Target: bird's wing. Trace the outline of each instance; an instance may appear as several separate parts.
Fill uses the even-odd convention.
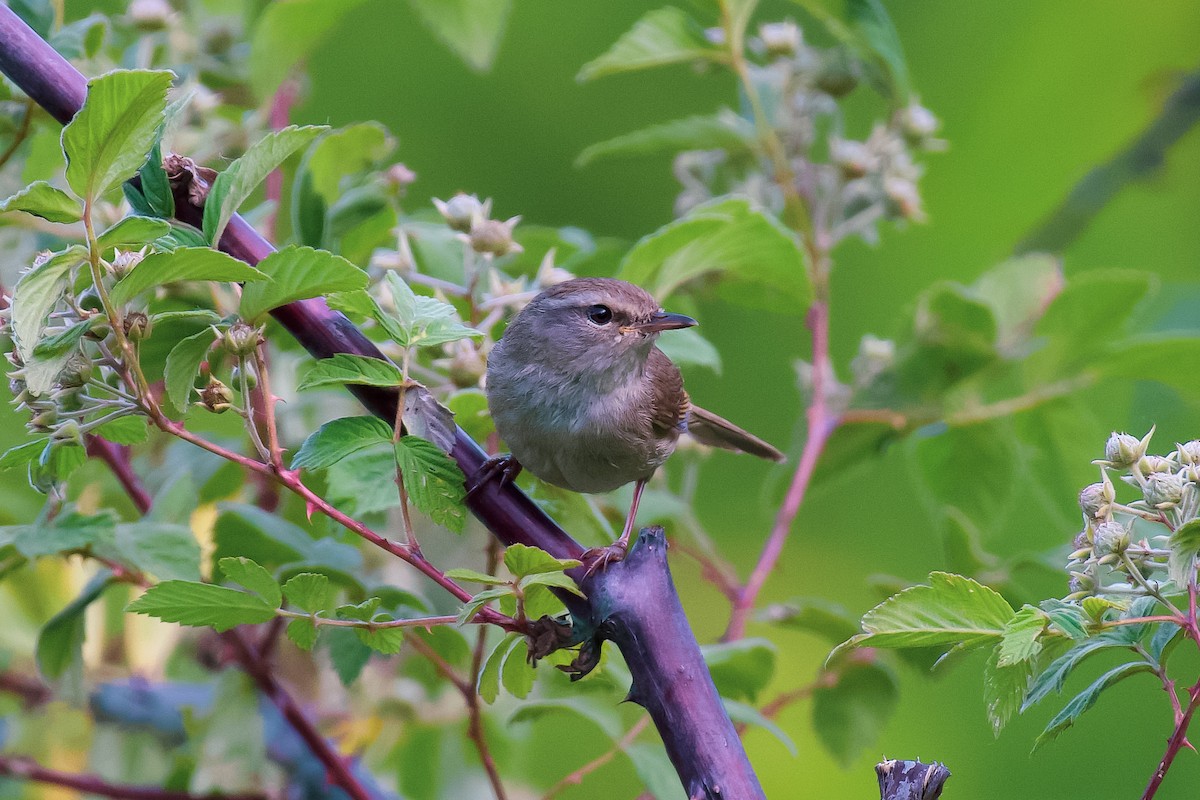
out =
[[[772,461],[781,462],[785,460],[785,455],[773,446],[717,415],[691,404],[687,416],[687,431],[694,438],[703,444],[749,454]]]
[[[690,407],[690,401],[684,388],[681,374],[677,366],[658,348],[654,346],[649,356],[646,367],[652,390],[650,401],[650,422],[656,434],[663,435],[679,428],[686,416]]]

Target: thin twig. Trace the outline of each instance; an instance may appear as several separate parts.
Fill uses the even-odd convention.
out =
[[[643,717],[630,728],[628,732],[609,749],[596,758],[580,767],[557,782],[543,795],[541,800],[552,800],[568,787],[581,784],[585,777],[610,762],[619,754],[627,750],[650,723],[650,717]]]
[[[0,775],[61,787],[92,795],[97,795],[118,800],[198,800],[205,797],[222,800],[267,800],[267,796],[262,792],[228,793],[217,795],[199,795],[152,786],[129,785],[112,783],[94,775],[69,773],[45,767],[26,757],[16,756],[0,756]]]
[[[150,507],[152,498],[132,468],[127,450],[96,435],[88,435],[86,449],[88,456],[101,459],[111,470],[136,507],[144,514]]]
[[[36,104],[32,98],[26,98],[22,117],[11,143],[0,155],[0,169],[11,159],[27,136],[30,128],[31,121]]]

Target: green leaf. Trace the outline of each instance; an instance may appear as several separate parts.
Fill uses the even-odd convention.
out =
[[[74,664],[80,661],[85,632],[85,613],[89,605],[99,598],[112,579],[112,572],[106,569],[99,572],[89,580],[79,595],[48,621],[39,633],[36,648],[36,659],[39,670],[48,680],[57,680]]]
[[[646,14],[628,31],[624,34],[603,54],[584,65],[577,76],[577,80],[584,81],[611,74],[697,60],[721,58],[723,52],[709,43],[700,24],[676,7],[665,7]]]
[[[324,630],[324,638],[327,643],[331,663],[343,685],[348,687],[355,682],[372,655],[372,650],[361,642],[354,629],[335,627]]]
[[[34,355],[39,358],[52,358],[74,348],[80,340],[93,326],[94,319],[87,319],[76,323],[42,340],[34,349]]]
[[[114,305],[121,306],[148,289],[180,281],[190,280],[201,281],[235,281],[244,282],[265,281],[267,276],[255,268],[224,253],[207,247],[187,247],[148,255],[127,275],[114,286],[110,293]]]
[[[94,546],[95,553],[130,565],[141,571],[162,579],[193,581],[200,579],[199,563],[201,555],[200,546],[188,525],[167,523],[155,520],[146,520],[118,525],[110,538]]]
[[[542,549],[517,543],[509,546],[504,552],[504,563],[511,573],[518,578],[536,574],[558,572],[580,566],[581,562],[575,559],[557,559]]]
[[[384,512],[399,506],[399,494],[395,483],[397,468],[393,446],[389,440],[388,444],[368,447],[332,465],[326,476],[328,500],[343,511],[355,516]]]
[[[342,196],[343,178],[375,168],[395,148],[395,140],[383,125],[376,122],[364,122],[329,132],[318,138],[306,152],[296,174],[296,186],[292,198],[292,215],[293,227],[300,235],[300,243],[318,247],[326,244],[327,213]]]
[[[614,706],[597,698],[584,695],[535,700],[520,704],[507,720],[509,725],[536,721],[552,715],[564,712],[581,717],[597,726],[609,739],[616,741],[623,735],[622,721]]]
[[[354,575],[363,574],[362,555],[357,546],[326,536],[316,538],[308,531],[275,515],[253,506],[235,503],[222,503],[214,531],[217,547],[215,558],[244,555],[262,563],[287,563],[309,568],[301,571],[316,571],[316,567]],[[397,494],[392,486],[392,495]]]
[[[830,656],[831,661],[847,647],[863,646],[897,648],[935,646],[959,646],[968,648],[1000,640],[1015,612],[999,593],[967,577],[934,571],[929,578],[930,583],[905,589],[872,609],[862,619],[863,634],[858,635],[837,648]]]
[[[300,65],[346,14],[362,4],[362,0],[278,0],[266,6],[258,19],[252,36],[248,64],[251,85],[259,98],[266,101],[293,70]]]
[[[508,579],[491,575],[478,571],[467,568],[453,568],[445,571],[445,575],[452,580],[478,583],[486,585],[504,585],[509,583]]]
[[[718,690],[723,697],[755,701],[759,693],[770,681],[776,668],[776,646],[768,640],[759,638],[752,638],[736,641],[702,646],[701,650]]]
[[[426,387],[418,384],[409,385],[404,394],[404,409],[403,424],[405,431],[421,438],[431,441],[444,452],[450,453],[455,444],[457,433],[453,412],[441,404]]]
[[[757,148],[757,139],[753,124],[729,109],[723,109],[713,115],[698,115],[654,125],[591,145],[578,156],[575,165],[582,168],[597,159],[614,156],[643,155],[665,152],[672,153],[687,150],[722,150],[732,154],[753,153]]]
[[[367,274],[346,260],[327,251],[292,245],[271,254],[258,264],[258,268],[270,278],[269,282],[257,283],[245,287],[241,300],[240,315],[249,322],[256,322],[270,310],[294,301],[315,297],[331,293],[365,288],[368,281]]]
[[[388,655],[393,655],[401,651],[404,639],[404,629],[397,627],[372,629],[363,627],[354,628],[359,641],[375,651]],[[381,602],[380,597],[372,597],[358,605],[343,605],[336,609],[336,617],[364,622],[387,622],[393,619],[390,615],[376,611]]]
[[[520,637],[515,634],[508,634],[496,645],[486,659],[477,679],[476,691],[484,702],[490,705],[494,703],[499,694],[501,671],[505,659],[515,646]]]
[[[38,458],[49,442],[48,436],[38,439],[21,443],[10,448],[0,455],[0,471],[8,470],[19,467],[25,467]]]
[[[513,591],[511,586],[506,585],[484,590],[478,593],[465,603],[458,613],[458,624],[465,624],[471,620],[484,605],[494,600],[511,596]]]
[[[52,222],[61,223],[71,223],[81,219],[82,211],[80,203],[61,190],[54,187],[45,181],[36,181],[5,200],[0,205],[0,212],[19,211],[32,214]]]
[[[306,146],[318,135],[325,130],[326,126],[309,126],[299,127],[293,125],[268,134],[253,145],[216,178],[205,203],[203,219],[203,231],[209,243],[216,245],[229,221],[241,205],[265,178],[295,152]],[[267,24],[264,18],[260,23],[260,29]]]
[[[115,525],[115,517],[111,511],[90,515],[85,515],[74,510],[61,514],[50,522],[40,519],[31,524],[0,528],[0,545],[11,545],[25,558],[34,559],[51,554],[81,550],[94,545],[112,535]]]
[[[192,394],[194,382],[200,367],[215,342],[214,332],[210,329],[206,329],[181,340],[173,347],[167,357],[164,369],[164,382],[167,395],[172,405],[179,411],[185,411]]]
[[[169,180],[164,168],[161,149],[163,130],[170,126],[173,118],[186,107],[192,96],[191,92],[168,105],[164,123],[145,163],[139,171],[140,184],[136,191],[140,192],[145,205],[144,213],[167,220],[174,216],[176,208]],[[124,187],[128,196],[134,188],[131,183],[127,183]]]
[[[1099,354],[1118,338],[1140,302],[1150,292],[1154,279],[1152,275],[1128,270],[1096,270],[1073,277],[1048,307],[1035,329],[1035,334],[1046,342],[1045,346],[1030,358],[1037,375],[1047,380],[1056,380],[1080,366],[1090,366]]]
[[[323,425],[308,437],[292,459],[291,469],[324,469],[363,449],[374,445],[391,443],[392,430],[386,423],[374,416],[358,416],[337,419]]]
[[[1121,665],[1108,671],[1076,696],[1051,720],[1035,742],[1033,750],[1035,751],[1073,725],[1080,715],[1092,707],[1105,689],[1134,674],[1153,671],[1153,667],[1145,661],[1137,661]]]
[[[534,586],[542,586],[561,589],[581,597],[586,597],[572,578],[564,573],[555,572],[530,575],[520,580],[519,586],[523,591]]]
[[[532,689],[536,677],[533,666],[528,663],[528,648],[524,638],[518,637],[513,646],[505,656],[501,672],[502,683],[507,692],[516,698],[523,699],[527,697]]]
[[[781,727],[758,710],[754,706],[728,699],[723,699],[723,704],[732,721],[737,724],[758,726],[762,728],[771,734],[785,746],[793,757],[798,757],[798,751],[794,742]]]
[[[79,198],[94,200],[115,186],[134,176],[145,161],[163,120],[173,73],[165,71],[117,70],[89,80],[86,98],[81,109],[63,129],[61,142],[67,158],[66,177],[68,184]]]
[[[465,494],[465,479],[456,462],[430,441],[406,434],[395,444],[395,456],[408,494],[415,506],[435,522],[448,528],[457,533],[462,533],[466,519],[464,502]]]
[[[411,6],[425,25],[456,55],[475,71],[484,72],[490,70],[501,43],[512,4],[510,0],[409,0]]]
[[[851,766],[859,755],[875,746],[883,729],[895,708],[899,694],[894,678],[890,671],[876,664],[854,664],[844,668],[836,684],[831,687],[819,686],[813,693],[813,726],[823,744],[844,768]]]
[[[312,619],[308,618],[294,618],[289,623],[286,629],[286,634],[291,641],[303,650],[311,651],[315,645],[318,637],[318,631]]]
[[[997,667],[1002,668],[1029,661],[1039,653],[1043,646],[1038,639],[1045,629],[1048,621],[1046,614],[1039,609],[1025,604],[1007,623],[1000,643]]]
[[[268,734],[267,719],[260,709],[260,697],[249,677],[242,670],[222,670],[216,677],[211,710],[204,714],[190,714],[185,705],[183,712],[190,723],[187,745],[195,760],[193,767],[182,774],[189,774],[184,785],[189,795],[208,797],[255,791],[263,774],[272,768],[267,761],[267,747],[274,737]]]
[[[983,521],[998,518],[1008,506],[1016,483],[1018,459],[1012,448],[1012,435],[1004,421],[961,427],[927,429],[911,439],[910,452],[922,485],[943,509],[971,509],[971,520]]]
[[[275,610],[257,596],[226,587],[189,581],[171,580],[154,585],[128,606],[126,610],[189,626],[210,626],[219,632],[244,624],[257,624],[275,618]]]
[[[282,587],[283,594],[287,600],[288,604],[296,607],[309,614],[314,614],[328,610],[334,601],[334,591],[328,579],[325,575],[314,573],[301,573],[290,578]]]
[[[1020,709],[1030,682],[1032,667],[1029,662],[1018,661],[1006,666],[999,665],[1001,645],[997,645],[989,655],[985,667],[983,679],[983,690],[987,716],[992,727],[994,736],[998,736],[1005,725]]]
[[[399,368],[389,361],[371,357],[341,353],[317,362],[304,376],[297,388],[302,391],[309,389],[333,385],[356,384],[384,387],[398,387],[404,380],[403,375]]]
[[[1161,334],[1150,334],[1130,338],[1112,346],[1102,357],[1093,361],[1093,366],[1105,377],[1119,380],[1124,383],[1137,380],[1155,381],[1170,387],[1186,397],[1200,395],[1200,338],[1193,335]]]
[[[455,392],[448,400],[448,406],[454,421],[477,442],[485,441],[495,429],[489,410],[485,393],[478,389],[466,389]]]
[[[997,346],[1010,356],[1021,356],[1035,325],[1051,302],[1062,290],[1065,283],[1060,260],[1045,254],[1036,253],[1009,259],[988,270],[970,286],[977,299],[987,304],[991,310],[997,327]]]
[[[1072,639],[1083,639],[1088,637],[1087,621],[1081,607],[1075,604],[1060,600],[1056,598],[1051,598],[1041,602],[1039,606],[1049,619],[1050,623],[1056,627]]]
[[[852,637],[859,631],[858,621],[843,606],[821,598],[807,597],[791,599],[785,603],[769,607],[757,617],[761,620],[778,624],[784,627],[801,630],[817,634],[831,643],[836,644]]]
[[[282,603],[282,593],[279,585],[271,573],[256,562],[244,557],[227,557],[219,560],[218,565],[226,578],[259,595],[266,603],[274,608],[280,607]]]
[[[891,20],[881,0],[848,0],[847,10],[849,18],[854,28],[886,67],[890,77],[890,85],[893,91],[893,101],[904,102],[911,92],[908,71],[899,37]]]
[[[147,421],[145,417],[132,415],[115,419],[95,429],[93,433],[114,444],[123,445],[130,445],[144,443],[148,438],[148,432]]]
[[[47,316],[65,292],[71,271],[87,257],[86,249],[77,245],[73,245],[35,266],[21,277],[14,288],[11,312],[11,322],[18,353],[27,363],[32,356],[46,326]]]
[[[638,776],[649,793],[657,800],[678,800],[682,797],[678,776],[662,744],[635,743],[624,749],[625,753],[632,763]]]
[[[678,365],[693,365],[707,368],[719,375],[722,369],[721,357],[718,350],[694,328],[687,328],[671,332],[671,335],[659,339],[656,346]]]
[[[103,251],[116,247],[140,246],[151,242],[170,233],[171,224],[167,220],[144,216],[131,215],[123,218],[97,236],[98,248]]]
[[[804,255],[793,235],[774,218],[740,198],[724,198],[696,207],[686,216],[667,225],[636,243],[622,261],[619,277],[644,287],[661,301],[686,284],[716,277],[722,279],[722,296],[756,306],[795,313],[807,307],[813,297]]]
[[[1196,568],[1195,559],[1200,553],[1200,520],[1192,519],[1182,525],[1170,534],[1168,545],[1170,551],[1168,561],[1168,573],[1172,581],[1181,589],[1188,586],[1189,581],[1196,579]]]

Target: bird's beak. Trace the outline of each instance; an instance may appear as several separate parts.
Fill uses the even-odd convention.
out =
[[[682,314],[659,311],[646,322],[627,326],[625,330],[643,333],[657,333],[662,331],[692,327],[698,324],[696,320],[688,316]]]

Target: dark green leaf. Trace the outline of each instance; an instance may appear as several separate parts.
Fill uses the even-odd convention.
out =
[[[1062,732],[1073,725],[1078,717],[1094,705],[1103,691],[1123,679],[1135,674],[1152,671],[1152,666],[1144,661],[1125,663],[1110,670],[1077,695],[1051,720],[1035,742],[1034,751],[1055,738]]]
[[[390,443],[393,431],[386,423],[374,416],[359,416],[336,419],[323,425],[307,438],[295,455],[291,465],[291,469],[324,469],[365,448],[375,445]]]
[[[270,278],[269,282],[256,283],[246,287],[241,298],[240,315],[248,321],[255,322],[273,308],[298,300],[315,297],[335,292],[349,291],[365,288],[368,276],[348,261],[331,253],[307,247],[288,246],[268,256],[259,263],[258,268]]]
[[[102,570],[89,580],[79,595],[47,622],[39,633],[36,649],[36,658],[39,670],[47,679],[54,680],[59,678],[75,663],[81,659],[80,650],[84,641],[85,627],[85,613],[88,606],[100,597],[112,578],[111,570]]]
[[[217,244],[226,226],[241,205],[265,178],[295,152],[306,146],[326,128],[322,126],[309,126],[299,127],[293,125],[268,134],[253,145],[215,179],[206,201],[203,218],[203,231],[210,244]],[[260,31],[267,23],[265,19],[260,22]]]
[[[390,362],[382,359],[342,353],[319,361],[306,373],[297,388],[302,391],[308,389],[334,385],[353,384],[386,387],[399,386],[403,381],[403,376],[399,368]]]
[[[753,153],[758,146],[753,124],[728,109],[723,109],[716,114],[695,116],[658,124],[591,145],[582,152],[576,160],[576,165],[582,167],[597,159],[617,155],[640,155],[689,150],[723,150],[731,154]]]
[[[620,738],[623,733],[621,719],[615,707],[611,704],[586,695],[575,696],[531,701],[520,704],[508,719],[508,724],[512,725],[524,722],[532,722],[557,713],[565,712],[579,716],[593,723],[606,735],[614,741]]]
[[[131,215],[123,218],[98,235],[97,242],[100,250],[104,251],[114,247],[140,246],[152,242],[170,232],[172,226],[166,220],[145,216]]]
[[[272,95],[285,78],[303,61],[340,21],[346,14],[362,4],[362,0],[288,0],[269,4],[258,19],[252,37],[248,63],[250,82],[258,97],[264,101]]]
[[[396,462],[400,469],[405,487],[414,505],[438,524],[443,525],[456,532],[462,532],[466,519],[464,502],[465,494],[465,479],[456,462],[430,441],[406,434],[396,442],[395,449]]]
[[[424,23],[444,44],[470,67],[483,73],[491,68],[502,40],[512,4],[511,0],[409,0],[410,4]]]
[[[200,367],[215,342],[215,338],[212,330],[206,329],[181,340],[173,347],[166,360],[164,371],[164,383],[167,395],[172,405],[181,412],[186,409],[192,393],[194,382]]]
[[[759,615],[759,619],[778,624],[784,627],[807,631],[818,635],[834,644],[839,643],[854,636],[859,630],[858,621],[843,606],[821,598],[808,597],[791,599],[785,603],[771,606]]]
[[[890,671],[877,664],[855,664],[845,668],[836,684],[831,687],[818,687],[813,694],[813,726],[822,742],[843,767],[849,767],[864,751],[874,747],[895,707],[899,693],[893,676]]]
[[[331,663],[343,685],[348,687],[355,682],[372,655],[372,650],[362,643],[353,629],[334,627],[325,630],[324,636],[328,646]]]
[[[257,563],[245,557],[226,557],[219,560],[219,566],[226,578],[257,594],[271,607],[278,608],[282,603],[282,594],[279,584],[267,570]]]
[[[528,648],[524,638],[518,637],[513,646],[505,656],[501,672],[502,683],[506,691],[513,696],[520,699],[526,698],[532,689],[536,677],[533,666],[528,663]]]
[[[210,626],[219,632],[244,624],[255,624],[265,622],[275,617],[274,609],[257,596],[226,587],[187,581],[172,580],[163,582],[151,587],[127,607],[128,611],[190,626]]]
[[[36,181],[0,203],[0,212],[20,211],[32,214],[52,222],[67,223],[78,221],[82,215],[80,203],[61,190],[54,187],[45,181]]]
[[[328,579],[325,575],[313,573],[301,573],[290,578],[282,587],[283,594],[287,600],[288,604],[296,607],[309,614],[314,614],[328,610],[334,601],[334,591]]]
[[[501,671],[505,659],[519,640],[519,636],[515,634],[508,634],[498,642],[486,659],[480,671],[476,686],[476,691],[486,704],[494,703],[499,694]]]
[[[723,53],[708,42],[700,25],[679,8],[666,7],[646,13],[629,31],[624,34],[603,54],[584,65],[577,76],[578,80],[584,81],[611,74],[703,59],[717,59]]]
[[[1073,639],[1082,639],[1087,637],[1087,621],[1081,607],[1073,603],[1070,603],[1054,598],[1041,601],[1040,607],[1046,614],[1053,625]]]
[[[286,631],[288,638],[301,649],[311,651],[315,645],[318,637],[317,629],[312,619],[308,618],[293,618],[288,624]]]
[[[723,697],[755,701],[759,693],[770,681],[774,673],[776,664],[776,647],[768,639],[752,638],[738,641],[702,646],[702,652],[715,684]]]
[[[152,148],[146,162],[139,171],[140,181],[139,190],[145,202],[147,211],[154,216],[169,219],[175,215],[175,203],[169,180],[164,168],[161,147],[162,130]],[[168,105],[164,127],[169,126],[174,115],[183,109],[191,95],[190,94]],[[131,184],[126,184],[126,188],[132,188]]]
[[[123,305],[144,291],[155,287],[186,280],[207,281],[235,281],[244,282],[265,281],[267,276],[255,268],[224,253],[207,247],[190,247],[149,254],[125,277],[114,286],[110,293],[111,301],[118,306]]]
[[[46,326],[47,316],[65,292],[71,271],[87,257],[87,250],[77,245],[72,245],[33,268],[21,277],[14,288],[11,311],[11,324],[19,355],[26,362],[31,358]]]
[[[891,79],[889,82],[894,93],[893,99],[898,102],[904,102],[911,91],[908,72],[899,37],[891,20],[881,0],[849,0],[847,10],[851,22],[855,29],[871,49],[886,66]]]
[[[75,194],[82,199],[95,199],[113,187],[134,176],[147,158],[163,119],[173,74],[167,71],[117,70],[90,80],[84,105],[62,131],[62,146],[67,158],[66,179]]]

